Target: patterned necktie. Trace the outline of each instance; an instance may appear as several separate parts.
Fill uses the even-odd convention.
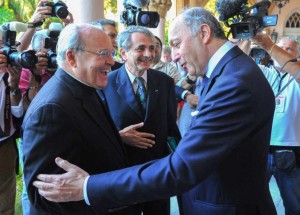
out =
[[[135,81],[137,84],[136,96],[141,107],[144,112],[146,111],[147,101],[147,92],[145,87],[143,78],[141,77],[137,77],[136,76]]]

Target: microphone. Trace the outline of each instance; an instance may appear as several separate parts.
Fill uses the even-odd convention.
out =
[[[131,5],[138,8],[142,8],[148,5],[149,4],[149,0],[123,0],[123,3],[126,5]]]
[[[19,22],[10,22],[8,23],[4,24],[6,25],[2,25],[2,29],[5,30],[13,31],[18,32],[23,32],[27,31],[27,24]]]
[[[296,58],[292,59],[291,59],[285,62],[282,67],[281,66],[280,73],[281,73],[284,68],[288,63],[292,62],[296,62],[299,60]]]
[[[221,21],[225,21],[237,14],[241,11],[242,7],[242,6],[247,4],[247,0],[217,0],[215,5],[216,11],[220,14],[219,19]]]

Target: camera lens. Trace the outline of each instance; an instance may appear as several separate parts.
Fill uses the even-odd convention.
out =
[[[144,25],[148,25],[150,21],[150,18],[148,14],[143,14],[140,18],[141,23]]]
[[[67,7],[63,6],[55,6],[55,13],[57,17],[62,18],[66,18],[68,16],[68,12]]]
[[[26,68],[31,68],[35,66],[35,65],[38,61],[37,57],[35,56],[35,52],[30,50],[31,51],[19,52],[14,52],[10,53],[8,57],[9,61],[11,64],[12,65],[18,66]]]

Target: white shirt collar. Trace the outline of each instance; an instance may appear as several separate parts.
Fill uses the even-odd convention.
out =
[[[225,55],[228,52],[236,45],[233,44],[229,41],[228,41],[222,45],[214,54],[210,59],[208,63],[206,74],[206,75],[209,79],[213,71],[219,62]]]
[[[136,77],[136,76],[131,73],[127,67],[126,63],[125,65],[125,68],[131,82],[131,84],[133,84]],[[141,77],[144,79],[145,83],[146,86],[147,84],[147,71],[145,71]]]

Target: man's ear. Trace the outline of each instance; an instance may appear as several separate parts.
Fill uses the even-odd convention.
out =
[[[66,55],[66,59],[70,66],[76,68],[77,66],[76,58],[75,55],[74,50],[70,49],[68,51],[67,49]]]
[[[206,44],[211,40],[211,29],[207,24],[203,24],[200,26],[199,35],[202,39],[203,43]]]
[[[126,61],[127,59],[127,52],[123,49],[121,48],[120,50],[120,54],[123,60]]]

